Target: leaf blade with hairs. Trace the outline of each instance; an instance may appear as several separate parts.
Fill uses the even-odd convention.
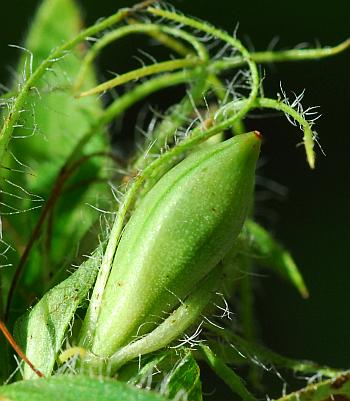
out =
[[[187,349],[188,350],[184,350],[184,355],[166,376],[161,385],[161,393],[166,395],[170,399],[198,401],[202,401],[202,388],[200,378],[200,369],[191,351]]]
[[[38,369],[46,376],[51,374],[56,358],[58,352],[62,345],[63,340],[68,327],[78,306],[85,300],[89,291],[95,280],[98,268],[98,255],[95,255],[89,258],[67,279],[46,293],[40,301],[36,304],[32,310],[17,321],[15,328],[15,336],[26,355],[34,365]],[[29,379],[36,378],[35,374],[29,367],[25,366],[23,376],[24,379]]]

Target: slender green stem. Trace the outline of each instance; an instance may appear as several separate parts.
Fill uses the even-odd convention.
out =
[[[314,60],[322,58],[330,57],[338,54],[350,47],[350,39],[348,39],[333,47],[316,48],[306,49],[294,49],[282,51],[270,51],[256,52],[251,54],[253,59],[258,63],[286,62],[290,61],[307,60]]]
[[[145,97],[157,91],[180,84],[185,83],[194,78],[197,74],[196,70],[185,70],[177,72],[164,74],[142,83],[137,86],[117,99],[105,109],[99,120],[99,123],[105,125],[109,123],[129,107]]]
[[[350,47],[350,39],[349,39],[333,47],[316,48],[308,49],[294,49],[282,51],[269,51],[253,52],[249,54],[252,60],[259,64],[269,63],[286,62],[308,60],[316,60],[334,56],[344,51]],[[243,66],[246,62],[241,56],[237,56],[235,57],[227,58],[220,60],[215,60],[212,64],[212,68],[213,72],[218,72],[230,68],[235,68]]]
[[[151,31],[147,33],[151,37],[161,44],[162,44],[171,50],[180,55],[185,56],[191,54],[192,50],[189,48],[184,44],[178,40],[163,32],[159,31],[155,32]],[[180,31],[181,30],[175,29],[176,31]],[[129,20],[128,18],[128,21],[130,24]],[[197,42],[201,45],[198,41]],[[169,28],[172,29],[174,28]]]
[[[296,110],[291,106],[282,100],[278,100],[269,98],[262,98],[258,97],[251,104],[251,108],[265,108],[277,110],[282,112],[290,117],[298,123],[303,131],[303,141],[305,148],[307,158],[310,168],[314,169],[315,165],[314,140],[314,134],[312,128],[312,123],[310,123],[305,119],[303,115]],[[220,115],[225,116],[230,115],[231,111],[234,117],[237,109],[241,111],[242,106],[248,101],[246,100],[242,100],[229,103],[220,109],[217,114],[219,118]]]
[[[195,112],[196,104],[202,100],[209,86],[207,81],[211,79],[208,75],[208,68],[210,64],[208,61],[209,56],[204,46],[193,36],[186,33],[190,37],[183,36],[182,38],[187,40],[197,52],[199,58],[203,61],[203,65],[196,68],[196,78],[190,81],[190,88],[183,99],[174,107],[170,107],[167,114],[163,120],[157,125],[152,134],[146,141],[145,148],[136,159],[133,165],[135,169],[142,169],[150,162],[144,155],[146,148],[148,154],[153,153],[158,154],[163,146],[170,143],[174,140],[174,134],[181,125],[185,123],[190,113]],[[176,35],[171,31],[164,31],[165,33],[161,32],[162,35],[161,39],[163,44],[172,48],[177,44],[181,45],[180,41],[176,41],[168,34]],[[180,55],[193,56],[194,52],[189,49],[185,49],[180,46]],[[175,50],[179,50],[179,46],[175,46]],[[181,30],[175,29],[176,32]],[[181,38],[178,34],[177,38]],[[183,35],[184,31],[181,31]]]
[[[82,149],[99,130],[108,124],[122,113],[128,108],[142,99],[155,92],[165,88],[177,85],[182,83],[187,82],[196,76],[196,70],[186,70],[162,75],[140,84],[131,90],[115,100],[103,111],[89,131],[81,139],[77,144],[67,159],[65,165],[70,165],[79,155]]]
[[[294,119],[300,125],[304,132],[303,139],[304,144],[307,158],[309,164],[312,169],[315,167],[314,139],[314,134],[310,123],[300,114],[292,107],[282,101],[266,98],[258,98],[255,103],[257,107],[274,109],[285,113]]]
[[[139,79],[146,76],[155,74],[163,72],[167,72],[172,71],[178,69],[192,67],[200,65],[202,62],[202,60],[195,58],[186,58],[184,59],[179,59],[162,62],[143,67],[126,73],[119,76],[115,78],[105,82],[93,88],[83,92],[76,96],[78,97],[82,97],[94,95],[105,91],[126,83],[130,81]]]
[[[185,123],[191,113],[195,113],[195,108],[197,103],[202,100],[208,87],[207,82],[208,75],[205,66],[194,69],[195,73],[191,82],[191,87],[186,94],[186,96],[175,106],[170,108],[170,111],[154,130],[152,134],[146,141],[145,146],[147,151],[143,150],[139,157],[136,160],[133,167],[138,170],[145,168],[150,162],[150,158],[145,158],[145,154],[159,154],[164,146],[171,144],[174,140],[177,129]]]
[[[218,99],[222,102],[224,101],[226,94],[226,89],[224,85],[221,81],[216,75],[212,74],[210,74],[208,80]],[[237,135],[246,132],[246,130],[244,124],[242,120],[236,120],[232,125],[232,131],[233,135]]]

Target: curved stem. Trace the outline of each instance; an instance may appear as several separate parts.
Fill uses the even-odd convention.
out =
[[[258,52],[252,53],[252,58],[258,63],[263,63],[282,62],[304,60],[312,60],[329,57],[339,54],[345,50],[350,47],[350,39],[348,39],[335,46],[331,47],[316,48],[304,49],[293,49],[281,51],[268,51]]]
[[[105,82],[93,88],[83,92],[76,96],[79,98],[97,94],[113,88],[117,86],[121,85],[133,80],[137,80],[143,77],[163,72],[167,72],[182,68],[193,67],[202,64],[202,60],[195,58],[186,58],[184,59],[179,59],[162,62],[154,64],[130,71],[115,78]]]
[[[99,120],[101,124],[105,125],[112,121],[117,116],[133,104],[153,93],[161,90],[170,87],[184,83],[194,78],[196,74],[196,70],[184,70],[173,73],[167,73],[156,77],[148,81],[143,82],[130,91],[118,98],[111,104],[107,108],[101,116]]]
[[[240,52],[244,60],[247,64],[250,70],[251,78],[251,91],[244,108],[243,113],[246,114],[249,110],[251,106],[258,94],[260,84],[259,73],[255,61],[252,60],[250,52],[241,44],[241,42],[227,33],[203,22],[191,18],[158,8],[148,7],[146,11],[155,16],[166,18],[202,31],[224,41]],[[231,120],[230,125],[233,124]]]
[[[350,39],[348,39],[335,46],[319,48],[301,49],[295,49],[280,51],[269,51],[253,52],[249,54],[252,60],[259,64],[277,63],[294,61],[315,60],[334,56],[344,51],[350,47]],[[214,61],[211,66],[213,73],[218,72],[224,69],[235,68],[242,66],[247,62],[241,57],[238,56]]]
[[[78,157],[82,149],[99,130],[108,124],[119,115],[124,112],[127,108],[153,93],[160,90],[186,82],[195,76],[196,72],[195,70],[186,70],[178,72],[165,74],[154,78],[150,80],[140,84],[131,90],[115,100],[103,111],[89,131],[76,145],[69,156],[66,161],[67,165],[73,162],[76,157]]]
[[[312,130],[311,125],[307,120],[292,107],[287,104],[277,100],[268,98],[257,98],[255,103],[255,107],[268,108],[276,110],[281,111],[291,117],[299,124],[302,129],[304,133],[303,140],[305,148],[307,159],[310,167],[312,170],[315,166],[315,154],[313,149],[314,147],[314,134]]]
[[[75,92],[81,87],[86,73],[91,64],[104,47],[121,38],[131,34],[138,34],[142,33],[150,35],[157,38],[161,34],[163,34],[163,41],[165,35],[168,39],[164,44],[168,44],[170,36],[182,39],[190,44],[196,52],[199,58],[203,60],[207,59],[207,53],[205,47],[200,43],[193,36],[186,32],[173,28],[158,24],[141,24],[137,23],[130,25],[121,27],[108,33],[95,43],[87,53],[83,60],[74,85],[74,90]],[[188,54],[179,53],[186,56]],[[172,41],[171,45],[175,45]]]
[[[266,109],[267,108],[276,110],[282,112],[293,120],[298,123],[304,134],[303,139],[307,160],[311,169],[315,168],[315,154],[313,149],[314,147],[314,134],[312,128],[312,123],[308,122],[303,116],[303,115],[290,105],[279,100],[263,97],[257,97],[251,105],[251,109],[258,108]],[[236,111],[241,109],[242,107],[248,100],[238,100],[240,101],[231,102],[222,107],[216,114],[217,118],[225,118],[231,113],[235,116]],[[292,121],[295,126],[296,124]]]

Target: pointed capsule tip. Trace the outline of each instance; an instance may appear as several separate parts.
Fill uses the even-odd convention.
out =
[[[255,130],[254,133],[256,137],[260,140],[262,140],[263,136],[259,131]]]

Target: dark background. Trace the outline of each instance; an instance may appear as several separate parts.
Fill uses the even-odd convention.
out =
[[[326,157],[317,149],[317,169],[311,172],[306,163],[302,147],[295,147],[303,135],[283,118],[249,120],[249,128],[260,130],[264,134],[265,142],[262,150],[264,163],[259,172],[261,176],[270,178],[288,188],[288,195],[282,199],[260,201],[257,206],[258,216],[292,252],[301,268],[311,293],[310,300],[301,300],[292,288],[275,277],[262,277],[257,285],[257,304],[261,336],[273,349],[293,357],[310,359],[337,367],[350,368],[350,321],[349,317],[350,281],[349,257],[350,239],[349,182],[350,174],[349,159],[350,137],[349,121],[350,109],[350,50],[332,58],[317,61],[281,64],[264,68],[267,76],[264,83],[267,95],[275,97],[281,80],[284,88],[299,93],[306,87],[306,93],[303,104],[307,106],[321,105],[322,117],[316,125]],[[256,50],[265,50],[275,35],[280,37],[277,49],[293,47],[303,41],[313,44],[334,45],[350,36],[350,1],[342,0],[325,1],[305,0],[284,1],[266,0],[243,2],[221,0],[211,1],[195,0],[187,1],[175,0],[171,3],[184,12],[206,20],[232,33],[239,21],[238,37],[247,45],[253,43]],[[0,83],[7,83],[9,78],[8,66],[15,65],[18,52],[7,44],[20,44],[38,2],[34,0],[13,0],[3,2],[1,10],[0,37]],[[104,0],[94,1],[79,1],[84,9],[86,22],[90,24],[100,17],[109,15],[120,7],[135,2]],[[112,70],[120,72],[128,67],[130,51],[125,44],[106,51],[99,61],[102,71]]]

